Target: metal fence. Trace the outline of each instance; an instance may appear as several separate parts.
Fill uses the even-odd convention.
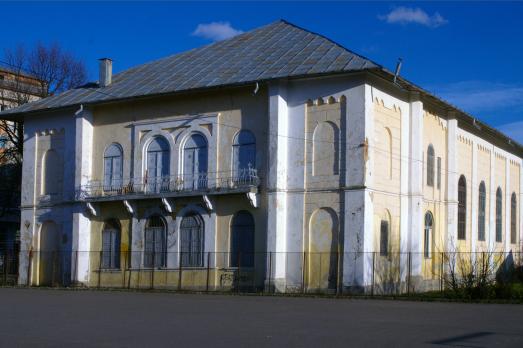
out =
[[[521,274],[522,253],[483,252],[471,253],[389,253],[385,255],[373,253],[243,253],[205,252],[198,255],[199,264],[185,262],[192,259],[183,253],[171,253],[121,252],[114,254],[103,252],[54,252],[32,251],[20,253],[20,284],[32,286],[58,286],[141,289],[160,289],[186,291],[257,293],[290,293],[344,295],[391,296],[440,292],[522,281],[514,275]]]
[[[127,178],[112,178],[111,180],[103,181],[92,180],[78,189],[76,193],[76,198],[80,200],[105,197],[116,197],[136,195],[152,195],[166,193],[188,193],[227,190],[241,190],[256,187],[261,183],[256,169],[252,168],[245,168],[233,171],[206,173],[172,175],[162,176]]]
[[[18,282],[19,254],[18,251],[10,250],[0,250],[0,285],[16,285]]]

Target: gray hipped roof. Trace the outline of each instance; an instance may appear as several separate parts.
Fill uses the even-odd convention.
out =
[[[195,89],[244,84],[281,78],[354,71],[381,67],[377,64],[353,52],[322,36],[303,29],[281,20],[229,39],[191,50],[138,66],[114,75],[112,84],[106,87],[100,87],[95,83],[78,88],[6,111],[4,114],[17,114],[25,112],[58,108],[82,104],[89,104],[143,96],[164,94]]]

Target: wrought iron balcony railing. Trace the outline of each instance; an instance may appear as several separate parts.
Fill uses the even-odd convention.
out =
[[[150,177],[123,179],[115,179],[104,181],[99,181],[93,180],[82,186],[76,191],[76,198],[79,200],[87,200],[105,198],[110,199],[111,197],[115,199],[120,197],[161,195],[165,194],[180,195],[189,195],[211,193],[220,193],[247,192],[259,186],[260,182],[256,169],[248,168],[237,171],[209,173],[191,174]]]

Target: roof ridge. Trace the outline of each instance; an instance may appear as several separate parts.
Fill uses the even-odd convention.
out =
[[[320,37],[345,50],[352,54],[357,56],[370,62],[381,68],[383,68],[382,64],[377,63],[371,59],[350,49],[349,49],[341,44],[328,37],[324,35],[305,28],[290,22],[284,19],[280,19],[279,21],[299,29]]]

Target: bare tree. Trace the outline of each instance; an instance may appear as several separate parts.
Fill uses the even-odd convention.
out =
[[[8,77],[3,80],[0,87],[1,99],[9,101],[9,107],[16,107],[32,101],[50,96],[81,85],[85,83],[87,74],[84,62],[55,43],[49,46],[39,43],[29,50],[20,45],[12,49],[6,49],[2,60],[8,72]],[[23,123],[4,120],[0,120],[0,141],[3,148],[0,153],[0,192],[19,192],[23,147]],[[3,197],[0,201],[0,217],[4,212],[2,201],[9,202],[13,199]]]

